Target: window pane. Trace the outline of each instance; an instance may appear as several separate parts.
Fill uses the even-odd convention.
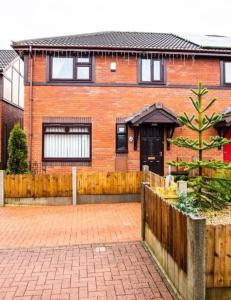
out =
[[[122,133],[120,134],[126,133],[126,125],[117,125],[117,133]]]
[[[47,134],[44,138],[44,157],[47,158],[90,158],[90,136],[88,135],[82,135],[54,134]]]
[[[10,67],[6,72],[5,70],[4,76],[5,76],[11,80],[12,78],[12,68]]]
[[[70,133],[77,133],[86,132],[84,133],[89,132],[89,128],[87,127],[70,127],[69,130]]]
[[[117,151],[125,151],[127,146],[127,139],[126,135],[118,135],[117,138]]]
[[[73,79],[73,58],[65,58],[61,57],[57,58],[58,57],[53,57],[52,63],[53,61],[52,68],[52,78],[57,79]]]
[[[24,80],[22,76],[20,76],[20,78],[19,85],[20,83],[19,92],[19,105],[20,107],[24,107]]]
[[[5,100],[11,101],[11,92],[12,94],[11,87],[11,83],[8,79],[4,78],[3,87],[3,96]]]
[[[78,59],[77,57],[77,62],[80,63],[90,63],[90,58],[86,57],[79,57]]]
[[[18,59],[14,64],[15,65],[13,65],[16,70],[19,71],[19,65],[20,63]]]
[[[77,79],[82,80],[89,80],[90,78],[90,67],[84,66],[78,66],[77,69]]]
[[[23,77],[24,75],[24,63],[21,59],[20,61],[20,72]]]
[[[226,62],[225,65],[225,83],[231,83],[231,62]]]
[[[19,75],[13,68],[13,87],[12,102],[18,105],[19,103]]]
[[[159,80],[161,79],[160,73],[160,69],[161,63],[159,60],[154,60],[153,63],[153,79],[158,81]]]
[[[142,79],[142,81],[151,81],[151,60],[149,59],[142,59],[142,73],[141,71],[142,75],[141,73]]]
[[[46,132],[52,132],[50,133],[55,132],[65,133],[65,127],[46,127]]]

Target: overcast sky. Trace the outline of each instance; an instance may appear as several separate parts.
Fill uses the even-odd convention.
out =
[[[74,34],[91,32],[112,30],[121,31],[140,31],[163,32],[226,35],[231,36],[230,16],[231,8],[231,0],[120,0],[66,0],[62,1],[58,0],[1,0],[0,7],[1,24],[0,41],[0,49],[10,48],[11,41],[15,40],[44,37]]]

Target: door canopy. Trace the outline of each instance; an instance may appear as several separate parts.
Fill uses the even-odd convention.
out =
[[[156,103],[152,105],[147,107],[146,107],[140,111],[135,113],[131,116],[125,119],[125,122],[135,127],[139,126],[142,124],[157,124],[155,125],[161,124],[170,125],[173,127],[177,127],[181,126],[180,122],[177,119],[177,115],[173,112],[165,107],[164,107],[162,103]]]
[[[217,123],[215,127],[225,128],[226,127],[231,127],[231,107],[227,107],[223,112],[222,115],[222,119],[218,124]]]
[[[165,107],[164,107],[162,103],[156,103],[152,105],[147,107],[146,107],[140,111],[135,113],[131,116],[125,119],[125,122],[134,128],[134,150],[137,150],[137,144],[139,133],[139,131],[140,125],[149,124],[152,126],[156,126],[161,125],[165,128],[167,129],[167,136],[166,134],[167,140],[166,139],[167,145],[167,150],[170,150],[170,144],[168,140],[168,138],[172,138],[174,131],[175,127],[179,127],[182,126],[178,120],[176,114],[170,110]]]

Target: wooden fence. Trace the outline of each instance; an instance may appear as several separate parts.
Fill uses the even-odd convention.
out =
[[[162,199],[148,187],[146,187],[145,194],[145,200],[146,222],[152,232],[159,241],[164,249],[168,252],[177,264],[183,271],[187,273],[187,217],[181,212],[172,207],[168,202]]]
[[[26,198],[49,197],[72,197],[72,174],[55,174],[53,175],[45,174],[43,175],[4,175],[4,194],[5,198]],[[79,172],[77,175],[77,193],[81,195],[117,194],[139,194],[142,177],[142,172]]]
[[[165,185],[165,178],[154,173],[150,171],[146,172],[144,172],[143,175],[143,181],[147,182],[149,183],[151,187],[164,187]]]
[[[231,225],[207,225],[206,228],[207,233],[206,244],[206,284],[207,288],[231,287]]]

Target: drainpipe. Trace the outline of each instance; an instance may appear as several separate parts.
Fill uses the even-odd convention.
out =
[[[30,168],[31,170],[32,164],[32,146],[33,128],[33,58],[32,47],[31,45],[29,49],[30,63],[30,83],[29,100],[29,135],[30,145],[29,158]]]

